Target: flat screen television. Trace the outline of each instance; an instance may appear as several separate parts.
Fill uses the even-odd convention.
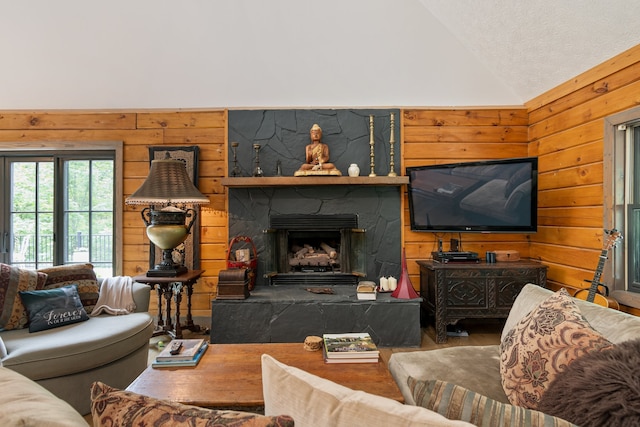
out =
[[[408,190],[411,230],[430,232],[477,232],[528,233],[537,231],[537,183],[538,161],[537,157],[529,157],[414,167],[407,167],[406,171],[410,181]]]

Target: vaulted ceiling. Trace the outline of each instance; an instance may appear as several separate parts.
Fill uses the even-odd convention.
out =
[[[640,1],[636,0],[260,0],[96,0],[23,0],[3,2],[0,20],[0,109],[77,108],[212,108],[225,107],[458,106],[519,105],[640,43]]]
[[[640,2],[635,0],[528,0],[524,1],[502,0],[420,0],[426,9],[431,13],[460,41],[464,48],[476,55],[483,64],[512,90],[519,98],[526,101],[566,81],[624,51],[640,43]]]

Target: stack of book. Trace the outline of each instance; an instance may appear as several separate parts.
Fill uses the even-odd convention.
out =
[[[323,334],[323,348],[324,358],[326,363],[375,363],[379,361],[379,350],[368,333],[347,333],[343,334]]]
[[[152,363],[152,368],[163,368],[191,366],[196,366],[205,352],[208,344],[204,339],[181,339],[171,341],[158,355]]]

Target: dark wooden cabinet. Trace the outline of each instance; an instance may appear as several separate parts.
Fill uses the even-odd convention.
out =
[[[529,261],[486,263],[441,263],[429,260],[417,261],[420,267],[420,294],[423,299],[421,307],[421,322],[425,325],[429,318],[435,319],[436,343],[444,343],[447,339],[446,326],[465,318],[506,318],[515,299],[524,285],[530,282],[546,288],[546,266],[538,262]]]

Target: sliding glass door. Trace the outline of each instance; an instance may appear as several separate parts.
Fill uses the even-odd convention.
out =
[[[3,231],[1,261],[18,266],[32,269],[55,265],[88,262],[93,264],[98,275],[104,277],[113,275],[114,263],[114,152],[91,152],[87,153],[73,152],[30,155],[24,153],[1,157],[3,206],[0,215]]]

